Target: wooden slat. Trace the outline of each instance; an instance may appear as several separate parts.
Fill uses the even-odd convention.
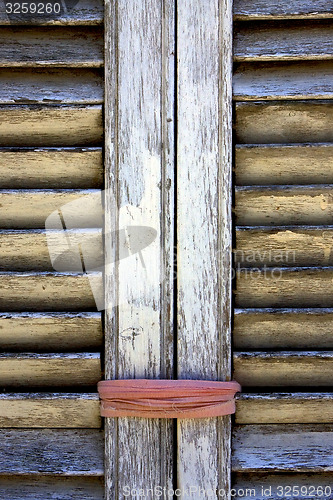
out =
[[[333,309],[318,308],[320,309],[236,309],[234,316],[233,340],[235,349],[314,349],[323,348],[329,349],[333,348]]]
[[[101,378],[101,362],[99,353],[88,353],[58,354],[54,353],[50,354],[12,354],[0,354],[0,387],[5,388],[58,387],[89,386],[95,386]]]
[[[235,420],[237,424],[264,424],[311,423],[333,423],[333,393],[254,393],[246,394],[237,395]]]
[[[48,477],[37,475],[37,477],[11,476],[0,477],[0,495],[2,500],[44,500],[48,499],[75,500],[104,500],[104,486],[102,478],[70,477]]]
[[[282,267],[295,266],[329,266],[333,265],[333,252],[331,251],[333,239],[333,227],[316,228],[312,227],[292,227],[276,227],[271,229],[266,227],[248,228],[237,228],[236,234],[235,264],[243,267],[284,266]]]
[[[0,274],[0,311],[75,311],[96,309],[96,303],[91,288],[91,281],[94,285],[94,293],[96,293],[100,300],[103,293],[103,281],[101,273],[92,273],[90,276],[72,273],[16,273],[4,272]]]
[[[243,307],[333,307],[333,268],[285,268],[283,269],[274,267],[260,270],[237,270],[236,277],[236,306]]]
[[[103,136],[102,109],[101,105],[89,106],[57,106],[59,107],[32,105],[28,106],[23,105],[19,106],[0,106],[0,146],[18,146],[22,147],[29,146],[35,147],[40,146],[88,146],[101,145]]]
[[[64,222],[69,229],[74,228],[93,228],[102,227],[103,216],[101,192],[98,190],[0,190],[0,203],[1,207],[0,216],[0,227],[5,228],[45,228],[46,218],[48,229],[61,227],[61,221],[57,216],[52,220],[47,218],[54,212],[61,211],[64,217]],[[74,205],[65,206],[70,203]]]
[[[50,430],[0,430],[0,475],[28,475],[87,476],[103,476],[103,432],[96,430]]]
[[[35,68],[34,70],[10,69],[2,69],[0,77],[0,104],[99,104],[103,103],[103,76],[100,70],[86,69],[55,69],[51,68],[47,70]]]
[[[291,187],[287,186],[259,187],[240,187],[236,188],[235,199],[235,204],[236,224],[252,226],[259,225],[267,226],[272,225],[289,225],[304,224],[309,225],[328,224],[332,221],[333,211],[333,191],[332,186],[295,186]]]
[[[106,3],[105,100],[105,183],[108,190],[105,201],[106,294],[107,308],[105,318],[105,378],[173,378],[173,324],[174,188],[175,34],[175,0],[144,0],[137,2],[119,1]],[[153,484],[172,489],[174,472],[173,421],[165,419],[106,418],[106,486],[105,499],[110,500],[124,496],[124,486],[149,489]],[[142,256],[148,267],[144,267],[136,254],[118,262],[116,269],[109,265],[117,260],[117,253],[122,251],[119,238],[111,234],[116,228],[134,224],[150,226],[156,230],[156,240],[142,251]]]
[[[331,386],[333,382],[333,352],[329,351],[317,352],[310,352],[296,351],[294,352],[248,352],[234,353],[234,377],[243,387],[283,386],[324,387]]]
[[[246,425],[234,427],[233,435],[233,472],[263,472],[267,471],[282,472],[308,472],[333,471],[333,458],[332,454],[333,436],[333,425]]]
[[[28,189],[55,188],[59,189],[74,188],[78,189],[91,188],[101,188],[103,184],[103,171],[102,148],[41,148],[37,149],[33,148],[28,149],[0,148],[0,189]]]
[[[233,487],[235,491],[233,497],[238,500],[242,498],[248,499],[250,498],[258,500],[279,500],[290,497],[296,500],[301,500],[305,498],[317,498],[322,497],[330,500],[333,498],[332,475],[318,472],[314,473],[302,473],[276,474],[273,472],[270,474],[264,473],[258,474],[252,473],[246,474],[238,473],[234,475]]]
[[[277,63],[259,63],[255,64],[249,63],[241,63],[236,68],[233,77],[233,94],[234,100],[244,101],[249,100],[257,100],[261,99],[268,100],[285,100],[290,99],[294,100],[309,99],[332,99],[333,95],[333,65],[331,61],[327,61],[323,62],[319,61],[313,62],[307,61],[298,63],[287,63],[283,64]]]
[[[15,29],[7,27],[0,27],[0,42],[1,46],[0,63],[1,67],[35,67],[41,66],[46,67],[50,66],[65,67],[103,67],[103,33],[101,29],[92,27],[81,28],[41,27],[36,28],[30,27],[16,27]]]
[[[0,313],[0,349],[4,351],[15,351],[19,350],[29,352],[48,351],[53,352],[71,350],[85,350],[101,348],[103,343],[103,337],[101,313],[94,312],[86,313],[11,313]]]
[[[245,102],[236,104],[236,141],[240,143],[252,143],[256,144],[277,143],[329,142],[333,142],[333,129],[331,126],[333,119],[333,101],[315,101],[281,102]]]
[[[279,23],[254,22],[248,23],[242,23],[234,27],[234,61],[266,61],[283,60],[287,61],[294,60],[333,59],[333,43],[332,39],[333,29],[330,23],[322,22],[305,23],[304,21],[298,21]]]
[[[333,183],[333,144],[296,144],[294,145],[237,145],[235,152],[235,161],[236,165],[235,172],[235,180],[238,185],[273,185],[312,184],[328,184]]]
[[[53,271],[54,269],[58,271],[76,271],[78,272],[83,270],[78,245],[85,251],[83,257],[87,267],[92,262],[95,269],[101,268],[104,262],[102,229],[83,229],[81,230],[71,230],[66,232],[67,237],[69,237],[72,245],[72,250],[68,252],[68,244],[66,239],[64,239],[64,233],[57,230],[48,230],[47,232],[43,230],[0,230],[0,269],[7,271]],[[51,245],[51,255],[62,255],[61,262],[54,260],[55,268],[53,267],[50,257],[50,250],[47,244]],[[77,258],[73,258],[75,240],[77,244]]]
[[[18,394],[0,394],[0,428],[101,428],[100,407],[98,394],[52,393],[22,393]],[[0,492],[1,490],[1,480],[0,482]]]
[[[7,14],[6,9],[5,2],[0,4],[0,25],[6,25],[10,24],[15,25],[72,25],[78,26],[89,25],[101,25],[103,22],[103,2],[100,0],[80,0],[76,3],[70,2],[57,2],[57,0],[52,0],[49,2],[52,6],[56,3],[60,3],[60,13],[58,14],[47,15],[44,13],[39,15],[25,14]],[[67,10],[63,9],[66,4]],[[18,5],[22,5],[21,1]]]
[[[188,379],[229,380],[231,375],[231,212],[232,94],[232,2],[228,0],[219,1],[215,0],[187,0],[178,2],[178,123],[177,216],[178,352],[178,377]],[[230,416],[217,419],[195,420],[178,420],[178,484],[184,493],[192,488],[215,491],[218,487],[229,492],[230,486]],[[194,492],[190,497],[197,498],[203,495]]]
[[[268,2],[265,0],[234,0],[234,19],[239,20],[247,20],[266,19],[270,20],[277,19],[310,19],[333,18],[333,10],[330,0],[289,0],[288,2],[279,0],[271,0]]]

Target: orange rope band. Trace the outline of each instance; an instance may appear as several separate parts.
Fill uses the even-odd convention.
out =
[[[228,382],[191,380],[157,380],[138,379],[134,380],[114,380],[102,381],[98,383],[98,389],[101,400],[101,416],[106,417],[126,417],[163,418],[193,418],[216,417],[235,413],[235,393],[241,391],[241,386],[235,381]]]

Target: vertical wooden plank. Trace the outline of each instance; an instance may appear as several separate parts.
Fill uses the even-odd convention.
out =
[[[173,214],[174,150],[173,141],[174,115],[174,11],[173,0],[142,0],[135,2],[124,0],[106,0],[105,19],[106,54],[105,77],[106,84],[105,123],[106,142],[105,151],[106,184],[107,192],[105,203],[106,209],[105,238],[107,267],[105,275],[107,307],[105,317],[106,343],[105,360],[106,378],[126,379],[131,378],[172,378],[173,326],[172,286],[173,272]],[[128,491],[133,489],[130,498],[141,498],[140,489],[159,487],[172,488],[173,424],[171,420],[121,418],[106,420],[106,499],[129,498]],[[118,261],[116,267],[111,266],[119,254],[119,243],[109,236],[110,231],[120,230],[131,225],[152,227],[156,232],[156,240],[140,252]],[[137,242],[129,241],[130,248],[134,248]]]
[[[178,115],[177,178],[178,291],[178,379],[193,379],[230,380],[231,370],[230,322],[231,306],[231,121],[232,22],[231,0],[180,0],[178,4]],[[178,420],[178,480],[184,498],[203,498],[210,495],[216,497],[216,489],[221,490],[221,497],[230,499],[230,416],[216,419],[196,420]],[[223,497],[222,490],[228,492]]]

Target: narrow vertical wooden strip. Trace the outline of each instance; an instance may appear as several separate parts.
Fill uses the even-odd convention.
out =
[[[230,206],[231,190],[230,180],[231,164],[231,65],[232,4],[230,0],[185,0],[178,3],[178,161],[177,188],[178,260],[178,378],[218,379],[225,380],[230,379],[230,332],[231,214]],[[218,488],[227,492],[225,498],[230,498],[230,416],[222,419],[179,420],[178,429],[178,464],[179,486],[183,493],[190,492],[190,498],[202,498]],[[207,493],[200,493],[200,487]]]
[[[137,2],[118,1],[106,3],[105,15],[106,19],[106,143],[105,156],[107,197],[106,202],[106,233],[129,226],[148,226],[157,232],[155,240],[138,254],[133,254],[117,262],[117,267],[108,264],[117,260],[118,242],[106,237],[106,371],[106,378],[172,378],[172,332],[173,192],[173,110],[174,9],[173,0],[144,0]],[[172,422],[150,419],[120,418],[106,420],[106,499],[127,498],[129,489],[172,487]],[[144,238],[145,227],[139,237]],[[134,247],[136,242],[131,240],[130,245]]]

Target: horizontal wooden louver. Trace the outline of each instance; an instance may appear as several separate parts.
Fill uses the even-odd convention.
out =
[[[234,377],[243,385],[243,393],[238,396],[232,447],[234,488],[258,499],[287,497],[288,487],[306,490],[309,497],[316,497],[317,486],[332,486],[328,472],[333,469],[332,454],[333,441],[332,422],[333,396],[331,392],[333,363],[332,322],[333,291],[331,206],[333,170],[332,155],[332,30],[333,11],[330,2],[303,0],[265,2],[261,0],[234,0],[235,60],[233,84],[235,107],[235,237],[234,260],[235,269],[234,362]]]
[[[96,301],[90,285],[90,278],[95,282],[94,291],[103,296],[102,274],[98,269],[89,278],[69,262],[62,272],[53,267],[49,253],[45,224],[46,218],[65,204],[86,195],[98,194],[103,185],[103,46],[103,3],[98,0],[83,0],[56,16],[9,16],[0,8],[1,75],[0,80],[0,345],[0,386],[3,392],[0,399],[0,498],[7,499],[81,498],[98,500],[103,498],[103,457],[104,443],[96,385],[102,376],[102,358],[103,334],[101,313],[96,310]],[[96,259],[96,268],[103,266],[102,230],[103,218],[101,205],[94,211],[89,208],[70,231],[83,239],[90,259]],[[48,233],[55,243],[61,236],[60,228],[51,226]]]

